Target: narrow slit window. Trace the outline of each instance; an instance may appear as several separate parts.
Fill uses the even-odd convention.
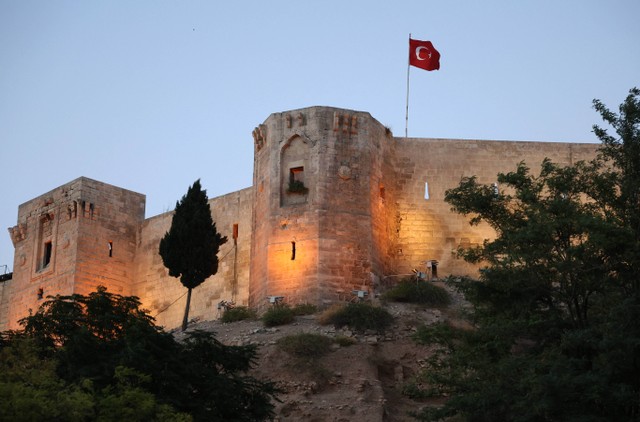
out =
[[[113,242],[111,241],[108,242],[108,247],[109,257],[112,257],[113,255]]]
[[[426,180],[425,183],[425,187],[424,198],[425,200],[429,200],[430,199],[429,186],[428,182]]]
[[[52,255],[52,242],[48,241],[49,242],[45,242],[43,251],[42,268],[45,268],[50,264]]]
[[[297,242],[293,241],[291,243],[292,246],[291,251],[291,260],[295,260],[296,256],[296,243]]]
[[[240,224],[237,223],[233,224],[233,237],[234,241],[238,239],[239,231],[239,225]]]

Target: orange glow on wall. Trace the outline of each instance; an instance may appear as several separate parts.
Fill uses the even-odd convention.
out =
[[[281,295],[287,297],[287,302],[294,303],[305,301],[305,297],[309,294],[308,289],[316,283],[311,283],[311,279],[317,279],[318,256],[317,249],[317,241],[302,241],[291,240],[269,245],[267,256],[267,295]]]

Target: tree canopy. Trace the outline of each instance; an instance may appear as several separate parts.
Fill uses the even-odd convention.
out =
[[[472,305],[467,317],[472,328],[462,329],[442,324],[422,328],[418,335],[419,341],[440,346],[423,375],[425,394],[449,397],[444,406],[425,408],[418,416],[426,420],[437,420],[456,415],[475,421],[536,421],[569,420],[581,421],[636,420],[640,418],[640,210],[640,90],[632,89],[616,115],[595,99],[594,107],[617,134],[595,125],[593,130],[602,142],[596,159],[562,168],[546,159],[535,176],[524,162],[511,172],[498,175],[499,193],[491,186],[480,184],[475,177],[463,179],[459,186],[446,192],[446,199],[456,212],[471,216],[471,223],[487,222],[496,230],[496,238],[462,253],[465,259],[483,266],[478,280],[470,279],[454,282]]]
[[[196,180],[181,200],[177,202],[170,229],[161,240],[159,247],[159,253],[171,277],[180,277],[180,281],[188,290],[187,299],[182,327],[183,331],[187,328],[189,309],[192,289],[198,286],[211,276],[216,274],[218,269],[218,254],[220,246],[227,242],[227,237],[218,233],[216,226],[212,219],[206,191],[201,189],[200,181]]]
[[[275,391],[273,384],[250,377],[245,373],[255,363],[256,351],[255,346],[226,346],[216,340],[212,333],[198,331],[187,333],[184,341],[178,342],[168,333],[155,326],[151,317],[140,309],[139,299],[110,293],[102,287],[88,295],[55,296],[46,300],[37,312],[21,321],[23,327],[20,331],[3,332],[0,339],[0,420],[29,421],[65,420],[72,421],[248,421],[269,420],[273,415],[272,397]]]

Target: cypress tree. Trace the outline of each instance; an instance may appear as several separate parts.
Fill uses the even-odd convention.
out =
[[[192,289],[198,286],[211,276],[216,274],[218,269],[218,257],[219,247],[227,241],[227,237],[218,233],[215,223],[212,218],[206,190],[202,190],[199,178],[189,187],[188,191],[176,205],[170,230],[165,234],[160,243],[159,252],[170,276],[180,278],[180,282],[188,289],[185,311],[182,326],[183,332],[187,326]]]

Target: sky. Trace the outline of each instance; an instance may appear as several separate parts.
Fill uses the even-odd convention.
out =
[[[0,227],[16,226],[18,205],[82,176],[145,194],[147,218],[171,210],[197,178],[211,198],[251,186],[253,166],[253,129],[272,113],[318,105],[366,111],[398,136],[404,136],[407,93],[408,37],[430,41],[441,54],[440,70],[429,72],[413,67],[409,76],[409,137],[580,142],[597,142],[591,126],[602,122],[591,104],[596,97],[615,111],[633,86],[640,86],[640,2],[636,0],[439,1],[325,0],[216,1],[112,0],[108,1],[0,0]],[[12,270],[14,249],[7,230],[0,234],[0,274]]]

